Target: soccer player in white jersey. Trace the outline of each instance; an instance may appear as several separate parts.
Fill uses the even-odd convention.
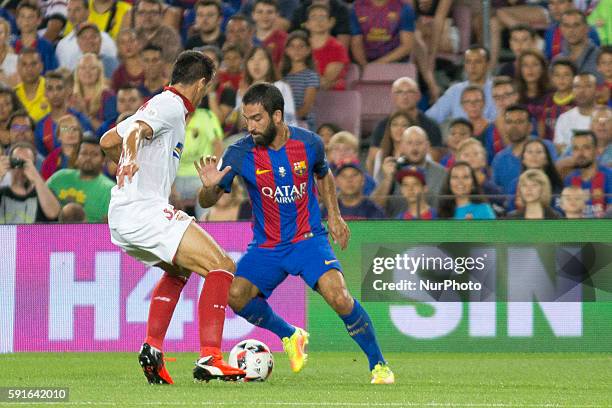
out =
[[[199,52],[187,51],[180,54],[173,68],[170,86],[140,107],[136,113],[105,133],[100,143],[105,152],[118,164],[117,185],[112,190],[108,216],[112,242],[143,263],[160,267],[165,272],[152,293],[146,337],[139,356],[139,362],[149,383],[158,384],[173,384],[172,380],[165,366],[162,349],[163,341],[181,292],[192,272],[206,277],[198,304],[198,314],[200,338],[200,357],[196,363],[193,374],[195,379],[206,382],[211,379],[236,380],[245,376],[244,371],[232,367],[224,362],[220,348],[229,288],[233,279],[235,264],[216,242],[186,214],[173,208],[169,203],[171,186],[175,178],[185,139],[186,118],[200,102],[207,91],[215,73],[213,61]],[[213,178],[202,179],[203,185],[211,187],[217,184],[229,169]]]

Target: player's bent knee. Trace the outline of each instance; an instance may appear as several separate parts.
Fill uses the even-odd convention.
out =
[[[247,290],[239,284],[238,285],[235,280],[230,287],[228,298],[228,303],[234,312],[238,312],[243,309],[246,304],[249,300],[249,294]]]
[[[346,315],[350,314],[353,308],[353,299],[350,297],[340,293],[334,295],[330,301],[330,305],[338,315]]]

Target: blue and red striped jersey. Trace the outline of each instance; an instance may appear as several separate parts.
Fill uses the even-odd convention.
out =
[[[252,203],[253,213],[253,230],[254,236],[252,244],[266,248],[270,248],[293,243],[318,235],[328,234],[321,222],[321,216],[317,199],[316,176],[320,178],[325,176],[329,170],[322,141],[318,135],[302,128],[289,126],[290,135],[286,144],[279,150],[257,145],[250,134],[228,147],[220,163],[220,170],[231,165],[231,171],[220,181],[219,187],[230,193],[234,176],[240,176],[243,180]]]

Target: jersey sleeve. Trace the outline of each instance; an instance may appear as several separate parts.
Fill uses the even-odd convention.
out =
[[[324,177],[329,171],[329,166],[326,158],[324,149],[324,145],[320,137],[314,134],[313,133],[314,147],[314,153],[315,157],[313,169],[313,172],[320,178]]]
[[[177,115],[183,115],[174,106],[170,106],[161,108],[152,100],[140,107],[135,114],[118,124],[116,128],[118,135],[123,138],[129,127],[135,122],[140,121],[147,124],[153,131],[153,138],[157,137],[162,130],[167,129],[172,129],[177,119]]]
[[[218,169],[220,171],[229,166],[231,166],[231,170],[222,178],[218,185],[219,187],[227,193],[231,192],[231,188],[234,178],[234,177],[238,175],[237,171],[238,167],[239,160],[238,156],[239,150],[231,146],[225,151],[218,165]]]

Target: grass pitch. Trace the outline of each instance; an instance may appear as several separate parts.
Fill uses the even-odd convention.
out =
[[[176,384],[172,386],[151,386],[147,384],[137,362],[137,353],[23,353],[0,355],[0,387],[70,387],[69,402],[52,404],[58,406],[113,406],[118,407],[147,406],[174,407],[197,406],[258,407],[520,407],[556,407],[579,408],[612,407],[612,356],[608,354],[582,353],[547,353],[543,354],[499,353],[484,354],[430,353],[391,353],[387,355],[396,376],[396,384],[390,386],[370,385],[365,357],[357,353],[313,352],[306,368],[299,374],[291,374],[286,357],[282,354],[275,354],[275,367],[271,378],[266,383],[193,383],[191,373],[195,353],[169,353],[168,357],[177,357],[177,362],[167,364]],[[38,406],[51,404],[9,404],[0,402],[0,406]]]

